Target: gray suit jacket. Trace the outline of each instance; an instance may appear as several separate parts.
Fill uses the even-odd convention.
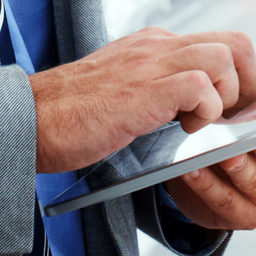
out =
[[[36,144],[36,113],[32,90],[27,75],[19,66],[0,67],[0,183],[0,255],[20,255],[31,252],[33,241],[34,200],[35,188]],[[136,225],[140,228],[166,246],[181,255],[221,255],[231,234],[224,231],[210,231],[193,225],[181,223],[170,216],[167,209],[158,202],[157,190],[154,186],[142,191],[83,209],[84,234],[87,256],[107,255],[111,256],[120,255],[139,255],[136,234]],[[105,45],[108,42],[100,0],[53,0],[59,59],[60,63],[67,63],[83,57]],[[154,143],[160,138],[169,134],[156,134],[143,140],[139,139],[120,153],[116,155],[114,159],[104,164],[99,171],[90,173],[90,167],[78,171],[78,177],[89,171],[88,182],[92,190],[121,179],[134,170],[134,166],[141,164],[142,155],[149,157],[149,152],[153,144],[160,146],[157,150],[163,150],[163,145]],[[130,165],[123,171],[122,154],[131,153]],[[136,143],[145,144],[143,152],[136,152]],[[194,232],[200,234],[198,239],[192,239]],[[190,248],[185,248],[188,243]]]

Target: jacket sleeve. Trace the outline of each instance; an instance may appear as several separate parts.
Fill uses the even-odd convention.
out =
[[[36,118],[36,113],[33,95],[29,80],[25,72],[17,65],[0,67],[0,185],[0,235],[0,254],[13,254],[18,255],[31,252],[33,243],[34,212],[35,182],[36,158],[36,133],[37,129]]]

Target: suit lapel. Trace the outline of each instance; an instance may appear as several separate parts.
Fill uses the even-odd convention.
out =
[[[108,41],[103,13],[101,0],[70,0],[71,12],[75,45],[76,59],[79,59],[103,47]]]
[[[103,16],[101,0],[53,0],[54,11],[56,31],[57,40],[60,63],[65,63],[80,59],[104,46],[108,41],[105,25],[104,16]]]
[[[59,58],[59,62],[62,64],[70,62],[75,61],[76,57],[75,48],[74,36],[73,31],[72,20],[70,6],[70,1],[68,0],[53,0],[53,6],[55,22],[55,28],[57,41],[57,45]]]

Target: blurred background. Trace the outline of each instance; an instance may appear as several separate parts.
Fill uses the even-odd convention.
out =
[[[103,0],[103,5],[106,19],[107,29],[111,39],[116,39],[132,33],[146,26],[158,26],[180,34],[186,34],[207,31],[224,31],[228,30],[237,31],[242,31],[248,34],[251,38],[255,47],[256,45],[256,0]],[[256,231],[236,231],[226,251],[225,256],[256,256]],[[143,233],[138,230],[139,245],[141,256],[170,256],[175,255],[158,243]]]

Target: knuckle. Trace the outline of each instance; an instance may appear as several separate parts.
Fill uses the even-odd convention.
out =
[[[157,33],[159,29],[158,27],[154,26],[150,26],[146,27],[140,30],[142,32],[144,32],[149,33],[147,32],[152,33]]]
[[[233,210],[234,206],[234,199],[233,194],[232,196],[229,192],[227,195],[223,196],[217,200],[216,201],[216,207],[220,209],[221,210],[226,211],[228,212]]]
[[[242,191],[245,191],[249,193],[250,195],[250,191],[254,196],[256,189],[256,177],[249,177],[251,178],[239,185],[239,186]]]
[[[240,45],[240,47],[245,48],[253,48],[253,46],[252,42],[250,38],[246,33],[242,32],[231,32],[232,39],[235,40],[233,41]]]
[[[139,40],[131,46],[133,47],[137,47],[141,48],[150,46],[151,45],[155,44],[155,40],[156,42],[155,38],[151,37],[145,37]]]
[[[243,51],[243,54],[246,54],[246,56],[250,56],[254,56],[254,49],[253,44],[250,38],[246,33],[242,32],[229,32],[231,33],[232,41],[236,44],[238,49]],[[244,58],[245,56],[240,56]]]
[[[189,84],[194,87],[193,92],[194,90],[195,99],[199,100],[204,103],[205,106],[207,106],[204,112],[205,113],[207,113],[207,118],[206,114],[204,114],[206,118],[211,121],[211,122],[216,120],[222,115],[223,109],[223,104],[221,98],[216,95],[218,94],[214,91],[212,83],[208,75],[203,71],[197,70],[199,71],[192,71],[188,76],[188,84]],[[212,106],[211,111],[209,106]],[[207,105],[205,105],[205,104],[207,100]]]
[[[151,56],[159,55],[158,48],[166,45],[166,40],[165,40],[162,38],[152,36],[148,35],[138,40],[129,47],[129,49],[137,49],[138,51],[146,53]]]
[[[229,47],[228,46],[224,44],[218,43],[215,48],[214,53],[218,60],[221,60],[222,63],[227,64],[233,64],[233,60],[232,53]]]
[[[126,62],[124,63],[129,63],[133,65],[136,63],[139,64],[144,63],[142,62],[145,61],[150,54],[145,48],[132,47],[134,48],[129,48],[123,51],[122,61]]]
[[[207,74],[203,71],[197,70],[199,71],[193,71],[189,72],[188,77],[188,83],[194,85],[192,86],[196,86],[199,90],[207,88],[209,84],[210,80],[210,79]]]
[[[211,190],[214,185],[214,182],[212,181],[209,183],[202,183],[200,187],[198,187],[198,192],[199,190],[200,194],[204,194],[208,192],[208,191],[212,191]]]
[[[145,28],[144,28],[140,30],[140,32],[153,35],[160,36],[171,36],[175,34],[165,29],[158,27],[154,26],[150,26]]]

